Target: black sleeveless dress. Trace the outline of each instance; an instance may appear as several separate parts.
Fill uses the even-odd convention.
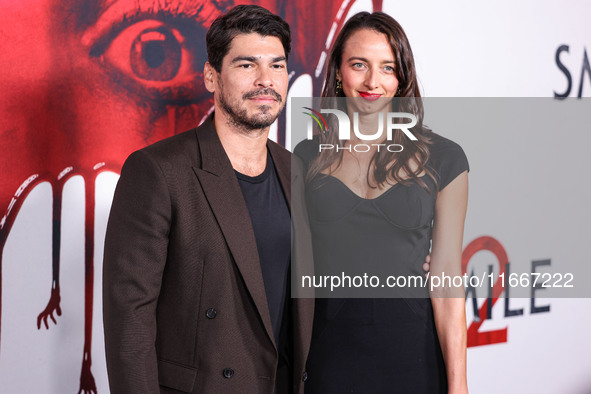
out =
[[[311,347],[307,364],[306,393],[399,393],[403,394],[446,393],[447,387],[445,367],[435,328],[431,302],[425,289],[424,298],[317,298]],[[403,268],[396,271],[412,275],[423,275],[422,264],[429,253],[436,195],[462,172],[469,169],[465,154],[459,145],[434,133],[430,133],[433,143],[430,147],[430,168],[438,181],[437,186],[428,175],[422,178],[429,188],[429,192],[414,181],[409,185],[397,184],[375,199],[366,199],[359,197],[337,178],[321,175],[306,184],[306,198],[313,240],[315,265],[321,274],[325,271],[340,272],[339,266],[346,262],[362,262],[361,266],[345,264],[349,275],[367,273],[384,275],[384,266]],[[319,145],[314,141],[304,141],[296,147],[295,152],[307,165],[317,154]]]

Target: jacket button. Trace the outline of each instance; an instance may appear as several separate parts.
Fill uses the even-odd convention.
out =
[[[234,370],[230,368],[225,368],[223,371],[223,375],[224,377],[229,379],[230,378],[234,375]]]
[[[305,382],[307,381],[308,375],[306,371],[302,374],[302,381]]]
[[[206,317],[210,319],[214,319],[216,317],[217,313],[216,309],[212,308],[210,308],[206,310]]]

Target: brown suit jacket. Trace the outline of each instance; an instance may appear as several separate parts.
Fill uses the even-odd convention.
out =
[[[132,154],[124,164],[114,197],[105,242],[103,293],[105,343],[110,387],[113,394],[186,392],[191,393],[271,393],[275,390],[278,360],[257,249],[249,214],[232,166],[220,142],[211,117],[200,127],[164,140]],[[292,304],[293,326],[293,392],[303,392],[304,371],[312,329],[313,299],[294,299]],[[269,140],[267,144],[287,201],[291,210],[291,181],[300,189],[304,176],[290,177],[291,153]],[[310,240],[304,223],[292,217],[292,227],[300,229],[293,238],[294,243],[307,244]],[[299,258],[311,260],[311,254],[298,252]],[[301,250],[310,251],[306,244]]]

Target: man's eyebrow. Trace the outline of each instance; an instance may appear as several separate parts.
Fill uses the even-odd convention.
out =
[[[287,57],[285,56],[279,56],[281,57],[276,57],[272,59],[272,63],[275,63],[283,61],[287,61]]]
[[[260,61],[261,57],[259,56],[238,56],[233,59],[232,60],[230,64],[234,64],[238,62],[244,61],[256,63],[256,62]],[[287,60],[286,56],[278,56],[280,57],[275,57],[271,59],[271,63],[275,63],[283,61],[287,61]]]
[[[233,59],[232,58],[231,64],[232,64],[243,61],[253,62],[257,62],[260,58],[261,57],[249,56],[238,56]]]

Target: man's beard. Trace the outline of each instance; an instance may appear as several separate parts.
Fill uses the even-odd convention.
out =
[[[230,121],[232,125],[242,130],[247,132],[264,129],[270,126],[277,118],[283,108],[282,101],[282,97],[274,90],[270,88],[264,88],[259,90],[247,92],[242,96],[242,100],[244,101],[256,96],[263,95],[273,96],[279,102],[280,107],[276,114],[271,113],[271,105],[264,105],[258,106],[257,111],[254,115],[249,116],[246,108],[242,107],[237,104],[233,105],[226,100],[222,86],[220,97],[220,104],[222,108],[230,117]]]

